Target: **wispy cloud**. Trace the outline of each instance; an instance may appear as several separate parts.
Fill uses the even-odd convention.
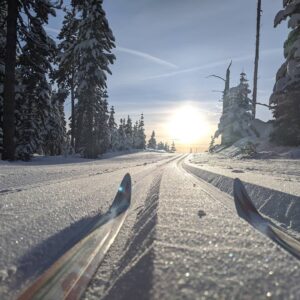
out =
[[[133,55],[143,58],[155,63],[165,66],[175,69],[179,68],[178,67],[178,66],[165,60],[159,58],[147,53],[131,49],[117,46],[116,48],[116,52],[117,51]]]
[[[183,69],[175,71],[152,76],[145,78],[144,80],[154,79],[158,79],[166,77],[170,77],[186,73],[194,72],[197,71],[211,68],[228,64],[232,59],[234,61],[232,62],[237,62],[246,61],[252,59],[253,59],[253,55],[247,55],[243,56],[221,60],[211,63],[210,63],[195,67]],[[263,56],[282,53],[282,48],[276,48],[274,49],[269,49],[261,51],[260,55]]]

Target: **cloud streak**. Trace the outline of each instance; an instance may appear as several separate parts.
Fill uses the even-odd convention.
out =
[[[178,66],[174,64],[159,58],[147,53],[131,49],[117,46],[115,50],[123,53],[130,54],[135,56],[140,57],[155,63],[175,69],[178,69]]]
[[[238,57],[232,58],[230,58],[214,62],[191,68],[183,69],[176,71],[161,74],[153,76],[148,77],[142,80],[145,80],[158,79],[163,78],[170,77],[183,74],[197,71],[215,67],[225,65],[229,63],[232,59],[234,63],[235,62],[247,61],[248,60],[253,59],[253,55],[247,55]],[[261,51],[260,55],[263,56],[282,53],[282,48],[276,48],[274,49],[269,49]]]

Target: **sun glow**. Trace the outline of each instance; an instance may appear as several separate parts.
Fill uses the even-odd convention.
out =
[[[174,111],[173,115],[172,115],[168,124],[168,130],[170,135],[172,139],[176,140],[180,143],[184,144],[197,143],[200,139],[206,135],[209,135],[210,127],[203,114],[195,107],[188,105],[179,108]]]

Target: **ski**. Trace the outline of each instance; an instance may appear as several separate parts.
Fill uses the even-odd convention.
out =
[[[245,188],[243,184],[239,179],[234,179],[234,200],[237,212],[239,216],[250,224],[256,229],[268,237],[274,242],[283,248],[291,254],[300,260],[300,241],[297,240],[283,231],[284,230],[272,223],[266,218],[259,213],[252,201]]]
[[[126,174],[122,181],[114,200],[107,213],[100,217],[98,221],[88,233],[76,244],[61,257],[27,289],[19,296],[18,300],[26,300],[33,299],[56,300],[65,299],[72,300],[79,299],[85,290],[96,270],[103,259],[106,253],[116,237],[127,215],[131,200],[131,178],[129,174]]]

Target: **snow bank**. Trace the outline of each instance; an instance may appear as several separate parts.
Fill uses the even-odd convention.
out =
[[[186,161],[183,165],[186,170],[216,187],[222,191],[232,196],[233,194],[233,182],[235,177],[239,177],[243,181],[250,196],[254,203],[261,213],[270,218],[284,227],[290,229],[300,232],[300,187],[299,183],[300,179],[300,169],[291,162],[284,160],[281,161],[282,168],[288,168],[285,174],[275,173],[272,167],[272,162],[275,168],[281,165],[276,164],[271,161],[266,161],[263,167],[260,160],[253,161],[249,159],[246,163],[237,160],[221,158],[209,160],[209,155],[202,155],[201,161],[198,156],[190,157],[190,162]],[[266,167],[269,166],[269,171]]]

